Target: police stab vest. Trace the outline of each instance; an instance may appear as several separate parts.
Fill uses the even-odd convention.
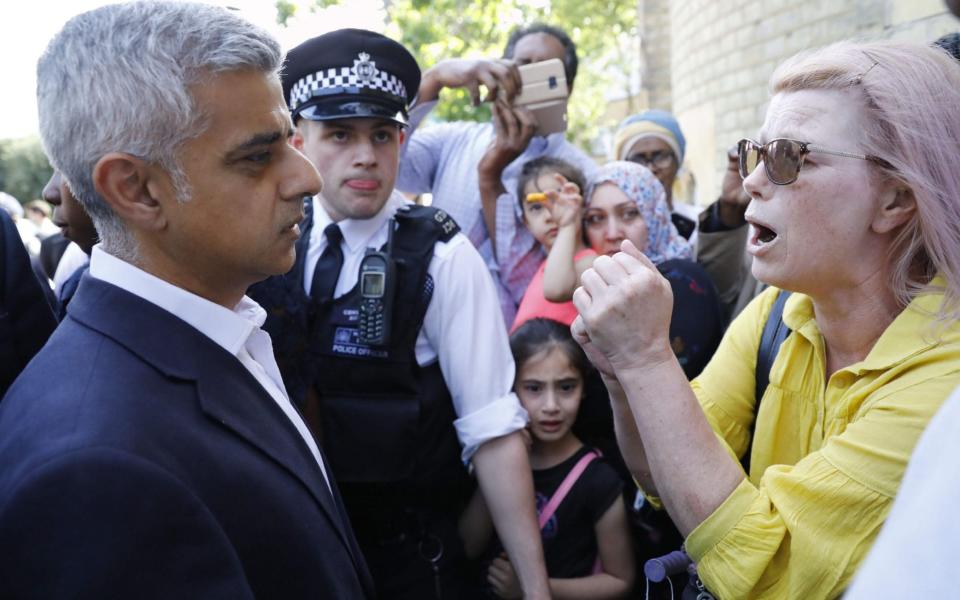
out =
[[[450,241],[460,228],[445,212],[430,207],[406,205],[397,211],[392,254],[397,269],[390,341],[386,346],[366,346],[359,341],[358,324],[360,301],[359,282],[351,291],[334,300],[316,303],[302,291],[303,258],[312,225],[312,207],[308,202],[297,262],[290,274],[255,285],[248,293],[269,312],[264,327],[273,337],[275,355],[291,399],[303,410],[307,388],[312,388],[319,398],[320,441],[348,506],[353,498],[363,505],[389,495],[394,502],[442,507],[461,501],[471,486],[460,458],[460,447],[453,424],[457,417],[438,363],[420,367],[415,358],[415,344],[433,293],[434,282],[427,272],[437,241]]]

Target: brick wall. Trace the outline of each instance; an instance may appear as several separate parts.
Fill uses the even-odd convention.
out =
[[[696,180],[696,203],[705,205],[712,201],[718,192],[726,148],[742,137],[754,134],[761,124],[767,100],[767,82],[777,63],[803,49],[823,46],[837,40],[888,38],[931,41],[947,32],[960,30],[960,21],[947,12],[942,0],[808,0],[803,3],[773,0],[640,0],[643,60],[642,87],[652,107],[672,110],[677,116],[687,138],[686,167]]]

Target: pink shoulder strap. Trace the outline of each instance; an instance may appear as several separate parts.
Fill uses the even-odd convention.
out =
[[[591,462],[600,456],[597,451],[591,450],[580,459],[563,480],[560,485],[544,507],[539,517],[539,527],[542,530],[570,490]]]

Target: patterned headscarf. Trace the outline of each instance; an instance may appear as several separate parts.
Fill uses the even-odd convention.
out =
[[[614,184],[629,198],[637,203],[648,230],[648,243],[643,252],[655,265],[671,259],[692,259],[692,249],[688,241],[680,235],[672,222],[670,210],[667,204],[663,187],[650,170],[639,164],[623,161],[613,161],[600,168],[590,182],[586,196],[588,205],[594,191],[598,185],[609,182]]]

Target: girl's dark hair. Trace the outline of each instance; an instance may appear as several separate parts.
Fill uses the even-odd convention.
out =
[[[586,190],[586,178],[581,170],[567,161],[549,156],[541,156],[527,162],[522,166],[517,185],[517,198],[522,211],[525,197],[525,188],[531,181],[535,182],[543,173],[548,172],[558,173],[571,182],[577,185],[583,195]]]
[[[516,372],[518,377],[522,365],[533,356],[552,346],[556,346],[560,348],[569,360],[571,365],[580,375],[582,379],[586,380],[592,366],[580,346],[573,338],[568,326],[551,319],[543,318],[535,318],[527,321],[518,327],[510,337],[510,346],[516,366]]]

